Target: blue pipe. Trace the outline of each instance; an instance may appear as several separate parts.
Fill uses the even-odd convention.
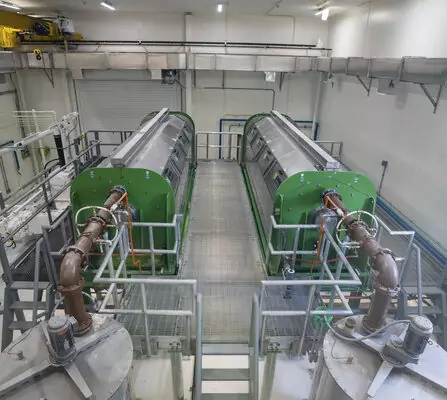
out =
[[[221,118],[219,121],[219,132],[223,132],[223,123],[226,122],[244,122],[244,123],[248,120],[245,118]],[[222,134],[219,134],[219,159],[222,159]],[[319,123],[317,121],[316,125],[313,139],[317,141],[319,128]],[[293,122],[298,123],[313,123],[313,121],[311,120],[296,120]]]
[[[380,207],[406,230],[412,231],[416,231],[415,235],[416,242],[422,246],[427,252],[443,265],[447,265],[447,257],[440,252],[427,240],[418,233],[415,228],[415,227],[406,222],[403,218],[398,215],[396,211],[385,202],[382,198],[378,196],[376,202],[376,204]]]

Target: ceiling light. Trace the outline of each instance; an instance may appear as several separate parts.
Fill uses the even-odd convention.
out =
[[[16,10],[20,10],[21,8],[11,3],[0,1],[0,7],[3,7],[12,9]]]
[[[329,15],[329,8],[324,8],[326,9],[321,9],[315,14],[316,16],[321,15],[322,20],[325,21],[328,19]]]
[[[115,6],[113,6],[113,4],[107,1],[102,1],[101,4],[103,7],[107,8],[112,11],[115,11]]]
[[[218,4],[217,7],[217,12],[221,13],[223,10],[223,4]]]

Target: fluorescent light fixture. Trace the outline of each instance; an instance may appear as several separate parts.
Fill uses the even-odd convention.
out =
[[[115,7],[110,2],[106,1],[102,1],[101,4],[103,7],[107,8],[112,11],[115,11]]]
[[[3,7],[12,9],[17,10],[21,10],[21,8],[11,3],[0,1],[0,7]]]
[[[221,13],[223,10],[223,4],[218,4],[217,7],[217,12]]]

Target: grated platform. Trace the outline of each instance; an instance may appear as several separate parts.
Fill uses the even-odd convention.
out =
[[[259,293],[261,280],[265,278],[256,231],[240,167],[236,162],[214,161],[211,162],[200,162],[197,169],[195,187],[193,193],[188,235],[184,253],[184,261],[181,271],[181,278],[198,279],[198,289],[204,296],[204,341],[246,342],[249,336],[251,305],[253,293]]]

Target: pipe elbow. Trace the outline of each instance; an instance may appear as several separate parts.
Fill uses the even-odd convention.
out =
[[[399,284],[399,277],[398,268],[396,263],[393,257],[389,251],[382,249],[374,258],[372,268],[378,272],[375,282],[378,286],[388,291],[397,291]]]
[[[67,288],[79,285],[81,280],[80,271],[80,267],[82,263],[82,255],[74,251],[69,251],[65,256],[62,262],[60,272],[60,286],[66,288]]]

